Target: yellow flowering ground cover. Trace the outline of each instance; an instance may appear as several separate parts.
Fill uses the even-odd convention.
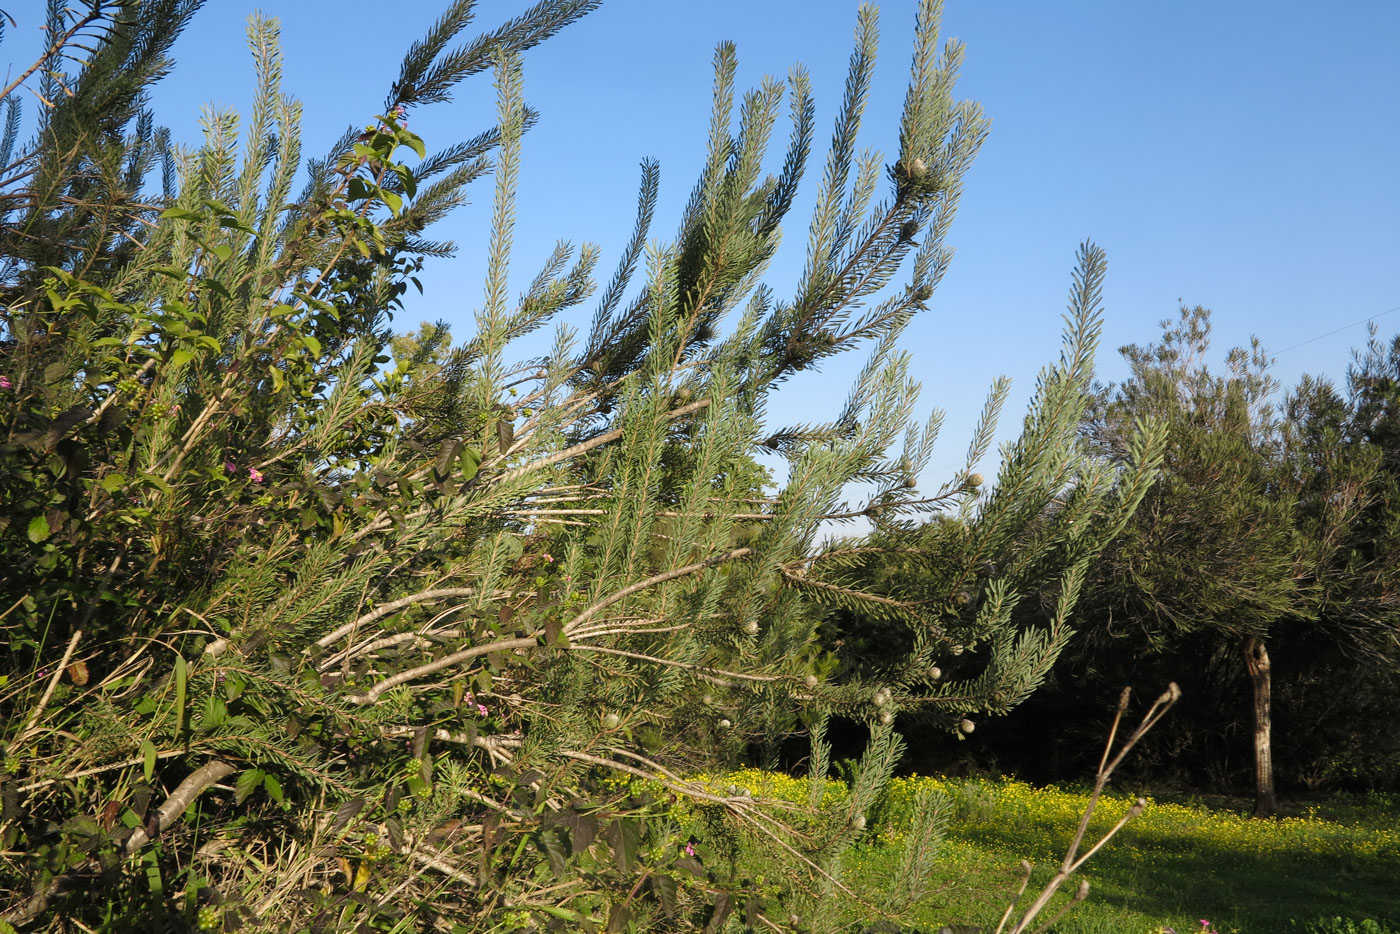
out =
[[[1221,934],[1304,934],[1308,922],[1324,917],[1374,919],[1400,930],[1400,805],[1388,798],[1351,799],[1344,807],[1315,806],[1296,815],[1257,821],[1238,811],[1146,798],[1150,804],[1082,872],[1093,883],[1090,898],[1053,929],[1058,934],[1156,934],[1160,931],[1200,932],[1204,918]],[[1035,787],[1013,780],[957,780],[917,777],[896,779],[868,821],[866,842],[854,850],[843,868],[847,882],[874,894],[892,877],[917,793],[931,789],[947,796],[951,816],[940,859],[936,889],[921,906],[922,924],[994,924],[1022,858],[1036,865],[1033,886],[1053,873],[1087,801],[1087,791]],[[750,770],[707,780],[717,787],[739,786],[759,797],[800,804],[808,802],[808,782],[785,775]],[[1090,842],[1123,815],[1137,795],[1114,791],[1102,798],[1090,828]],[[822,796],[823,810],[842,811],[847,789],[830,781]]]

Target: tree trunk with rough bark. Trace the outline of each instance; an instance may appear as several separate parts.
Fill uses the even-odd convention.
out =
[[[1255,817],[1271,817],[1277,809],[1271,751],[1271,684],[1270,661],[1264,641],[1256,637],[1249,637],[1244,641],[1243,650],[1252,685],[1256,787]]]

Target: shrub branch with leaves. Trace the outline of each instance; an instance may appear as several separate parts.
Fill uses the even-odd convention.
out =
[[[672,242],[648,240],[660,174],[644,162],[636,229],[583,334],[561,319],[592,296],[598,248],[560,246],[517,299],[509,295],[520,149],[534,116],[524,104],[520,53],[594,8],[593,0],[548,0],[456,49],[474,4],[457,0],[409,52],[383,113],[308,164],[306,191],[290,197],[300,162],[299,104],[282,94],[276,21],[255,16],[248,31],[260,87],[241,142],[237,115],[211,111],[199,149],[173,147],[142,105],[145,88],[169,67],[162,55],[198,2],[94,5],[100,50],[51,97],[6,180],[3,333],[3,618],[10,644],[0,694],[4,738],[0,873],[10,926],[59,931],[67,918],[108,930],[350,930],[722,929],[740,920],[778,930],[827,930],[822,901],[839,893],[885,916],[841,881],[840,862],[897,761],[901,743],[863,678],[829,678],[816,630],[832,602],[889,605],[817,573],[847,546],[819,544],[828,522],[862,517],[884,524],[973,499],[967,472],[931,496],[916,492],[939,422],[909,429],[917,388],[897,337],[929,300],[952,255],[944,240],[987,124],[977,106],[952,97],[962,46],[938,43],[939,3],[922,2],[897,157],[881,179],[882,155],[855,152],[877,44],[875,10],[866,6],[811,224],[807,266],[793,298],[784,302],[762,281],[812,148],[814,107],[804,70],[738,96],[734,47],[719,46],[707,161]],[[1096,321],[1085,301],[982,516],[988,538],[1044,512],[1046,490],[1105,504],[1114,477],[1085,474],[1063,430],[1077,423]],[[688,776],[809,726],[819,779],[827,762],[820,726],[832,711],[867,718],[873,732],[842,822],[819,824],[737,790],[721,794]],[[389,318],[427,259],[453,250],[423,235],[489,169],[495,183],[485,288],[473,336],[448,352],[440,327],[394,349]],[[841,412],[829,422],[767,428],[765,401],[791,375],[865,344],[871,355]],[[449,99],[459,80],[489,68],[495,72],[496,127],[433,154],[406,128],[412,108]],[[1074,595],[1084,554],[1055,531],[1031,552]],[[943,809],[924,807],[901,900],[916,901]],[[758,883],[722,855],[737,840],[781,854],[785,877]],[[695,844],[676,837],[678,802],[705,809],[714,833]],[[793,130],[776,177],[762,172],[785,95]],[[541,358],[511,359],[518,339],[553,323],[554,341]],[[1016,595],[994,581],[977,600],[989,621]],[[1155,461],[1150,436],[1122,484],[1130,492]],[[786,476],[772,484],[753,456],[780,453]],[[159,161],[166,194],[143,202],[142,182]],[[1093,292],[1102,260],[1089,249],[1080,279]],[[53,36],[87,15],[55,8]],[[873,491],[847,503],[852,483]]]

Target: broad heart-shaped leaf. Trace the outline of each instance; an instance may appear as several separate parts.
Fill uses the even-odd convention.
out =
[[[425,144],[420,137],[407,131],[400,131],[400,142],[404,145],[406,145],[421,159],[425,158],[426,154]]]
[[[256,236],[257,232],[234,217],[222,217],[219,221],[220,228],[234,229],[252,236]]]
[[[221,281],[212,278],[201,278],[200,283],[201,287],[205,288],[227,299],[232,299],[231,294]],[[218,249],[228,249],[227,247],[223,247]]]
[[[621,934],[630,927],[631,911],[624,903],[618,903],[612,904],[607,922],[606,931],[610,934]]]
[[[677,885],[674,878],[664,875],[656,875],[651,877],[650,882],[661,903],[663,911],[667,918],[672,918],[676,915],[677,903]]]
[[[539,847],[545,854],[551,869],[557,879],[563,879],[567,870],[567,861],[562,843],[557,831],[553,829],[538,831],[536,838]]]
[[[160,490],[163,493],[168,495],[173,493],[173,487],[161,477],[155,473],[145,472],[140,475],[141,479],[146,486]]]
[[[723,929],[725,922],[735,907],[728,892],[718,892],[715,896],[712,914],[704,930],[704,934],[716,934]]]
[[[466,448],[461,452],[462,476],[464,482],[469,482],[476,476],[482,458],[480,449]]]
[[[699,878],[705,878],[705,871],[702,864],[693,857],[681,856],[675,862],[675,866],[686,871]]]
[[[329,829],[329,834],[334,837],[347,827],[350,822],[365,806],[367,802],[364,798],[356,797],[343,802],[338,806],[335,816]]]
[[[28,525],[27,534],[30,541],[37,544],[42,542],[49,538],[51,531],[48,521],[43,515],[38,515],[31,519]]]
[[[247,769],[240,774],[235,784],[235,803],[240,804],[262,784],[267,776],[261,769]]]
[[[172,352],[169,363],[173,366],[179,366],[188,363],[194,356],[193,352],[185,348],[178,348]]]

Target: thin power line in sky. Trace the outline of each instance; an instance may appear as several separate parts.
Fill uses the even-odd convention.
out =
[[[1400,304],[1379,313],[1339,327],[1300,342],[1273,353],[1273,357],[1307,345],[1349,329],[1375,320],[1400,310]]]

